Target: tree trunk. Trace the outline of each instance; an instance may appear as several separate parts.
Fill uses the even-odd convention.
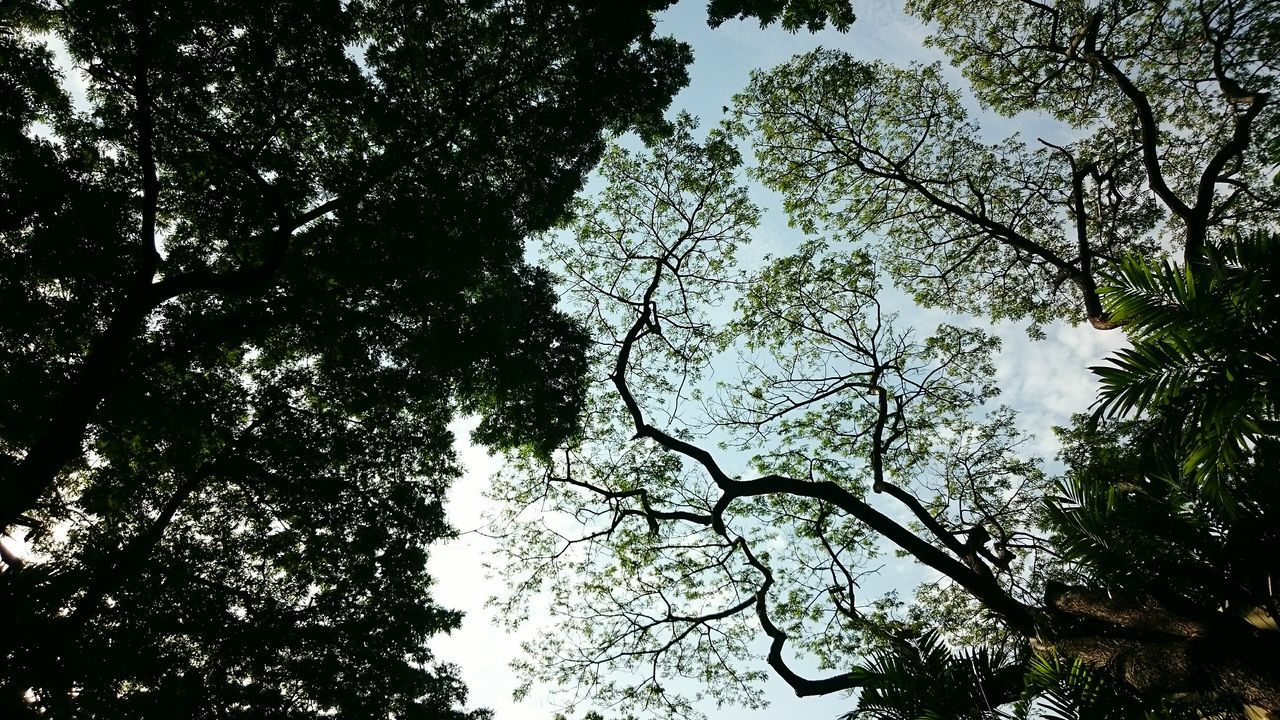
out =
[[[1280,715],[1280,632],[1259,628],[1237,617],[1193,608],[1178,607],[1150,595],[1122,594],[1086,588],[1051,585],[1047,593],[1046,602],[1054,621],[1053,637],[1039,641],[1057,652],[1105,670],[1124,680],[1141,694],[1151,697],[1209,694]]]

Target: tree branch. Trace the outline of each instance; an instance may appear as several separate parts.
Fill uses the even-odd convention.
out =
[[[1041,143],[1065,157],[1069,165],[1071,173],[1071,213],[1074,220],[1079,267],[1072,279],[1082,293],[1088,319],[1094,328],[1105,330],[1118,328],[1118,324],[1112,321],[1102,305],[1092,270],[1093,253],[1088,236],[1088,216],[1084,201],[1084,178],[1096,167],[1095,163],[1079,164],[1073,154],[1063,147],[1038,139]]]
[[[199,486],[212,475],[212,463],[207,461],[180,484],[146,529],[111,556],[96,569],[91,582],[70,616],[72,623],[85,623],[102,610],[102,600],[125,579],[141,570],[143,563],[159,543],[164,531],[173,520],[181,506]]]
[[[774,670],[795,692],[798,697],[823,695],[861,687],[866,683],[869,673],[858,668],[848,672],[816,680],[805,678],[790,668],[783,656],[783,651],[789,636],[772,621],[768,613],[767,595],[774,582],[772,571],[754,555],[744,541],[739,538],[738,543],[748,562],[764,577],[764,581],[758,589],[754,599],[758,620],[763,630],[771,639],[767,662]]]
[[[1097,11],[1092,14],[1085,32],[1083,58],[1101,68],[1116,84],[1130,102],[1138,119],[1142,142],[1142,155],[1149,185],[1153,191],[1178,218],[1186,222],[1193,217],[1193,212],[1169,187],[1164,177],[1159,155],[1160,135],[1159,125],[1149,98],[1115,63],[1097,48],[1097,39],[1103,12]]]
[[[636,429],[636,437],[652,439],[667,450],[693,459],[703,467],[723,493],[712,510],[712,526],[716,532],[727,537],[722,515],[734,499],[763,495],[785,494],[822,500],[840,508],[924,564],[944,574],[966,589],[983,604],[1004,618],[1012,628],[1029,635],[1034,633],[1036,618],[1033,609],[1011,598],[990,575],[984,576],[914,534],[836,483],[828,481],[804,481],[777,475],[770,475],[747,481],[733,479],[721,468],[713,455],[705,449],[675,437],[649,424],[628,385],[627,372],[633,347],[652,325],[652,299],[661,282],[664,263],[659,261],[644,295],[644,309],[637,317],[622,340],[612,377],[613,383],[624,403]],[[671,252],[687,239],[687,234],[672,244]]]

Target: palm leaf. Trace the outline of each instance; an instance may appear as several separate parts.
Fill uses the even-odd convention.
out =
[[[1182,473],[1203,488],[1204,493],[1228,516],[1234,512],[1229,477],[1232,470],[1247,459],[1250,449],[1261,435],[1277,433],[1275,390],[1280,380],[1280,244],[1272,233],[1232,239],[1206,250],[1204,263],[1183,268],[1170,261],[1155,263],[1136,257],[1123,259],[1101,292],[1110,316],[1123,324],[1133,344],[1092,369],[1101,382],[1095,417],[1177,415],[1181,416]]]

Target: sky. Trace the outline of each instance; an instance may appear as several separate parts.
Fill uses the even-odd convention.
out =
[[[536,613],[519,636],[500,630],[484,600],[502,589],[485,571],[490,543],[479,533],[487,503],[482,495],[499,461],[465,442],[468,421],[457,425],[460,454],[469,471],[450,491],[447,514],[462,535],[436,550],[430,567],[438,580],[435,601],[466,613],[460,630],[432,641],[438,659],[457,664],[470,691],[471,705],[494,709],[497,720],[550,720],[560,708],[545,688],[537,688],[521,703],[510,698],[519,681],[507,665],[519,652],[520,640],[555,628]],[[704,129],[716,124],[734,94],[746,87],[751,69],[767,69],[818,47],[842,49],[864,60],[878,59],[897,64],[945,62],[940,52],[924,46],[927,30],[920,22],[901,13],[901,3],[890,0],[859,0],[857,21],[846,35],[833,31],[792,34],[777,28],[760,29],[756,21],[731,21],[714,30],[705,25],[705,6],[698,0],[684,0],[658,18],[659,31],[689,43],[696,54],[689,85],[674,101],[670,115],[683,110],[700,118]],[[1123,343],[1123,336],[1086,327],[1048,326],[1044,341],[1028,343],[1023,324],[1008,323],[987,329],[1002,338],[1004,348],[997,361],[998,384],[1005,390],[1000,400],[1020,410],[1022,427],[1037,437],[1029,451],[1051,461],[1056,450],[1051,427],[1065,424],[1070,414],[1089,407],[1096,389],[1089,368]],[[711,720],[752,720],[783,717],[834,718],[854,707],[852,698],[841,695],[799,700],[782,680],[772,679],[761,689],[772,705],[764,711],[709,707],[701,708]],[[985,113],[970,97],[967,107],[979,119],[986,140],[999,140],[1016,132],[1052,140],[1069,139],[1069,130],[1047,118],[1024,116],[1005,118]],[[788,227],[778,199],[758,186],[752,188],[753,198],[765,211],[765,218],[753,241],[754,253],[785,251],[797,243],[801,235]],[[965,87],[960,72],[947,67],[944,74],[954,87]],[[922,326],[938,319],[922,311],[916,319]],[[763,643],[759,667],[765,668]]]

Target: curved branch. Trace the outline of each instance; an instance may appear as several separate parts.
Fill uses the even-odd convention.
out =
[[[754,599],[758,619],[762,628],[771,640],[767,663],[795,692],[798,697],[817,696],[862,687],[871,675],[861,668],[816,680],[803,677],[797,673],[786,663],[782,653],[789,636],[770,619],[767,606],[767,593],[775,581],[771,570],[754,555],[740,537],[737,542],[749,562],[765,579],[756,593]]]
[[[644,297],[644,311],[638,314],[622,341],[611,379],[626,407],[636,429],[636,437],[651,439],[667,450],[692,459],[703,467],[723,493],[712,510],[712,526],[716,532],[727,537],[722,515],[732,502],[739,498],[775,494],[787,494],[821,500],[838,507],[926,565],[944,574],[966,589],[982,603],[1005,619],[1011,627],[1025,634],[1034,634],[1036,623],[1034,610],[1009,596],[990,575],[982,575],[916,535],[836,483],[828,481],[804,481],[777,475],[770,475],[747,481],[733,479],[721,468],[713,455],[703,448],[673,436],[649,424],[628,385],[627,372],[634,344],[652,330],[652,299],[661,282],[664,263],[658,262]],[[687,238],[687,234],[672,245],[673,250]]]
[[[1159,155],[1160,141],[1160,131],[1154,110],[1147,95],[1109,58],[1097,49],[1097,39],[1103,12],[1097,11],[1091,15],[1085,34],[1084,59],[1097,65],[1113,80],[1132,105],[1138,120],[1142,141],[1142,156],[1150,187],[1172,212],[1185,222],[1193,217],[1193,210],[1174,193],[1165,180]]]

